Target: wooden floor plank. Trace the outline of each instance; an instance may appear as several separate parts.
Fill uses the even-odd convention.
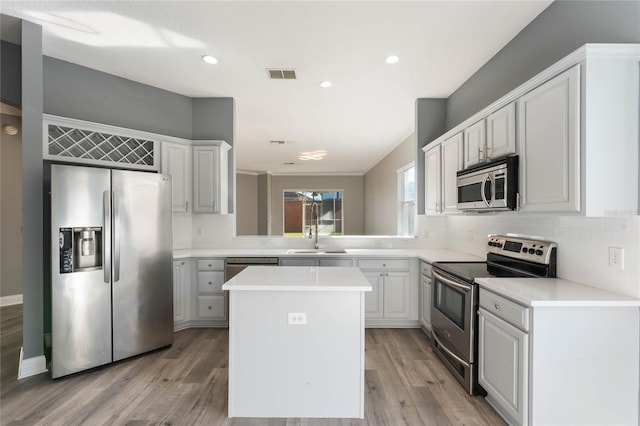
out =
[[[228,356],[228,329],[190,329],[177,332],[172,346],[97,369],[55,380],[45,374],[17,381],[17,373],[19,350],[22,342],[21,305],[0,308],[0,425],[198,425],[239,426],[248,425],[302,426],[473,425],[504,425],[502,421],[484,399],[467,395],[436,356],[428,338],[420,329],[367,329],[365,336],[365,419],[267,419],[227,418]]]

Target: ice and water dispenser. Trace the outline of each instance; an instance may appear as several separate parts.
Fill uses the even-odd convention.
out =
[[[60,257],[60,273],[67,273],[88,271],[102,269],[102,249],[103,227],[77,227],[75,228],[59,228],[59,235]]]

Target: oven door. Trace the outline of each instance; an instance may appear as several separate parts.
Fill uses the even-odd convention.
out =
[[[434,267],[433,272],[433,294],[432,327],[437,334],[441,344],[468,363],[474,363],[473,339],[474,335],[473,329],[475,326],[476,286],[454,277]]]

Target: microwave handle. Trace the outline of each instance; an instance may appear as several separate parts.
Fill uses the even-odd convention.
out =
[[[487,175],[485,179],[483,181],[481,185],[481,195],[482,199],[487,207],[490,207],[490,204],[486,197],[485,192],[485,190],[487,182],[492,183],[491,175]]]

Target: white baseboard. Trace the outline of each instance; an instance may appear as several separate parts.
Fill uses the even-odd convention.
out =
[[[4,296],[0,297],[0,307],[15,305],[24,303],[23,302],[23,295],[21,294],[18,294],[14,295]]]
[[[46,359],[44,355],[34,357],[26,359],[23,359],[23,347],[21,347],[20,354],[20,359],[18,375],[18,379],[21,379],[47,372],[46,363]]]

